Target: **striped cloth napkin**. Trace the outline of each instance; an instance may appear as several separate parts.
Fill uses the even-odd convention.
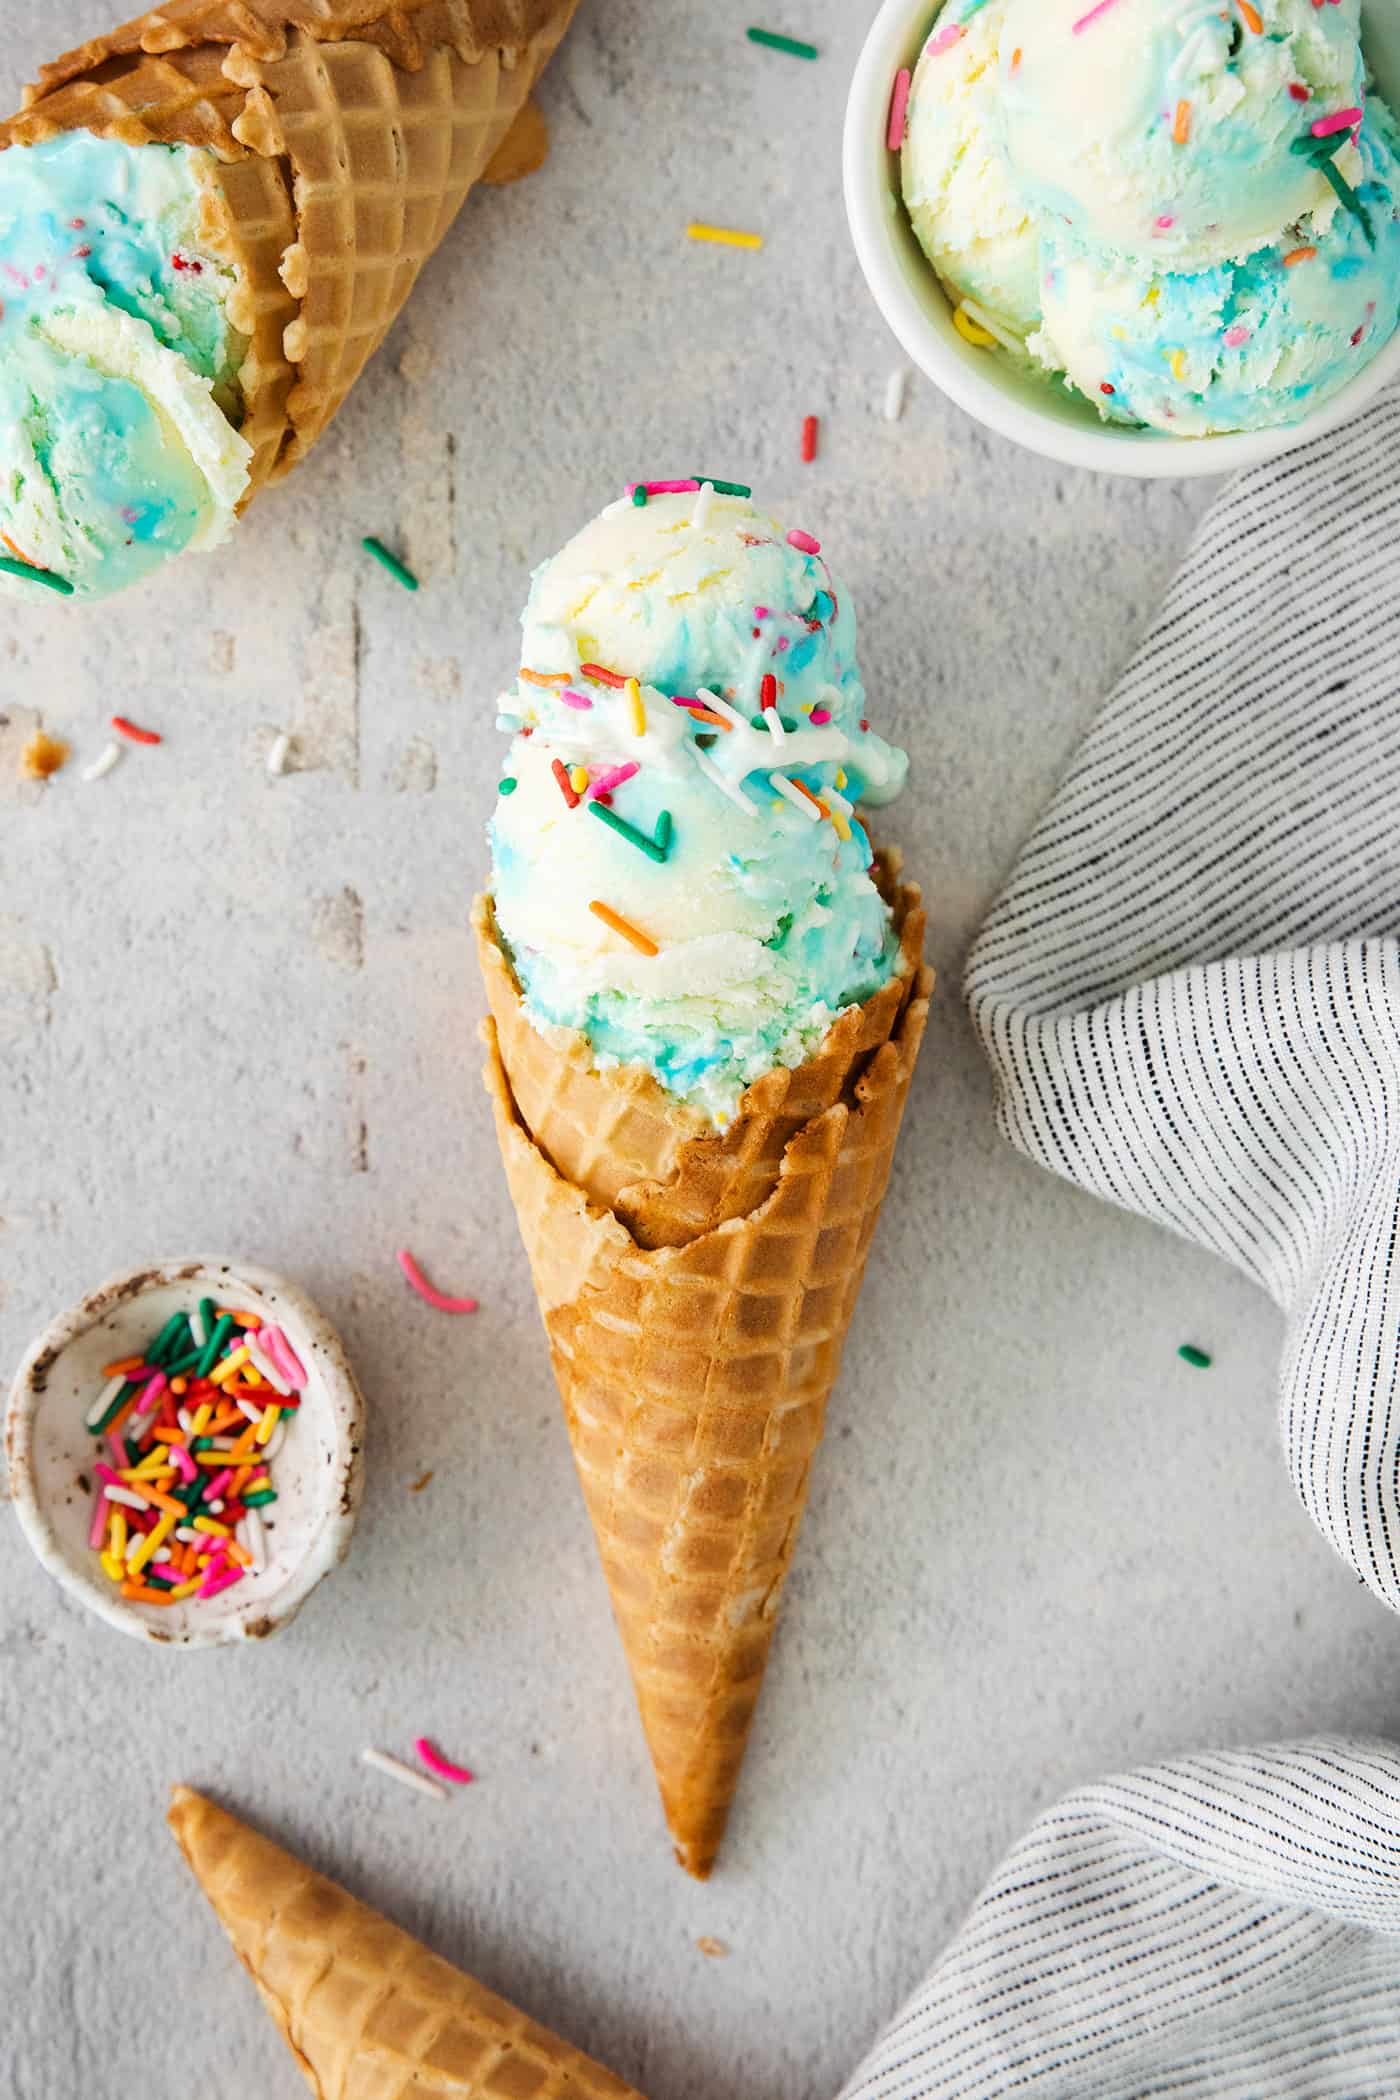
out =
[[[1400,2093],[1400,1751],[1384,1743],[1322,1741],[1186,1758],[1078,1790],[1043,1817],[1008,1858],[945,1957],[846,2090],[849,2100],[1251,2100],[1394,2100]]]

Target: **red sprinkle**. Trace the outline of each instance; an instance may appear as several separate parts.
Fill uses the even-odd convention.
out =
[[[1100,386],[1100,391],[1107,396],[1113,396],[1116,392],[1116,388],[1111,383],[1103,382]]]
[[[801,458],[806,463],[812,463],[817,455],[819,427],[819,418],[814,415],[808,415],[804,420],[802,431]]]
[[[1298,82],[1290,83],[1289,93],[1294,100],[1300,103],[1307,103],[1311,98],[1311,92],[1307,86]]]
[[[581,798],[571,784],[568,771],[561,760],[556,757],[551,763],[551,770],[569,807],[573,809],[578,808]]]
[[[172,266],[178,272],[190,272],[194,274],[202,274],[202,264],[197,260],[184,258],[179,252],[172,254]]]
[[[760,695],[761,709],[776,708],[778,695],[776,675],[766,673],[761,680]]]
[[[133,724],[123,716],[118,715],[111,718],[111,726],[120,734],[134,742],[150,746],[162,744],[161,735]]]
[[[592,663],[580,664],[581,675],[593,681],[620,690],[625,688],[628,682],[626,678],[614,672]]]

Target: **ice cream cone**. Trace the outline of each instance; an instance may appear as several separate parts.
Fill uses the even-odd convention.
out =
[[[189,1865],[318,2100],[507,2100],[641,2100],[634,2090],[444,1961],[334,1884],[199,1795],[181,1786],[174,1793],[168,1819]]]
[[[838,1024],[800,1072],[770,1072],[746,1093],[724,1138],[636,1072],[595,1072],[580,1039],[532,1028],[485,903],[475,919],[488,996],[486,1083],[572,1443],[678,1859],[698,1879],[710,1873],[723,1837],[832,1390],[861,1281],[926,1020],[933,977],[921,961],[925,920],[916,888],[894,890],[897,862],[885,866],[901,938],[901,963],[890,985]]]
[[[154,141],[207,149],[216,159],[220,223],[210,237],[240,269],[240,291],[229,318],[251,343],[240,377],[253,460],[245,501],[298,462],[324,432],[404,304],[475,182],[526,172],[542,158],[539,115],[528,107],[529,92],[566,29],[578,0],[173,0],[46,67],[19,115],[0,127],[0,147],[35,144],[77,128],[136,144]]]

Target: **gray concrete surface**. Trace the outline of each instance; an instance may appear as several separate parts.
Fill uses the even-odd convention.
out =
[[[857,277],[838,200],[838,119],[870,0],[805,0],[770,19],[823,45],[815,67],[749,49],[755,0],[590,0],[545,89],[556,154],[529,186],[473,200],[382,359],[310,466],[261,505],[227,556],[105,610],[0,610],[0,1287],[0,1365],[57,1306],[149,1251],[227,1247],[300,1276],[341,1324],[373,1404],[370,1489],[354,1556],[292,1630],[255,1652],[173,1657],[124,1644],[59,1599],[8,1520],[0,1525],[0,2081],[8,2100],[295,2094],[299,2079],[187,1882],[158,1819],[171,1780],[207,1785],[663,2100],[822,2100],[833,2093],[1032,1813],[1071,1782],[1179,1747],[1314,1729],[1400,1726],[1393,1626],[1317,1539],[1291,1494],[1272,1424],[1277,1317],[1224,1268],[1057,1185],[1003,1148],[957,989],[961,955],[1014,853],[1169,575],[1208,491],[1101,483],[1034,463],[991,441],[920,385],[896,428],[879,411],[896,352]],[[824,538],[861,607],[872,708],[915,755],[900,834],[930,896],[944,988],[825,1450],[722,1873],[702,1890],[671,1866],[476,1076],[477,990],[465,923],[498,754],[491,721],[530,567],[628,478],[701,462],[752,481]],[[14,755],[34,711],[93,758],[115,702],[166,733],[101,784],[19,788]],[[480,1785],[439,1810],[361,1768],[363,1743],[404,1751],[424,1729],[479,1768]],[[59,45],[105,25],[108,0],[8,0],[5,94]],[[453,1323],[406,1294],[391,1257],[402,1242],[483,1310]],[[692,214],[764,230],[761,256],[702,250],[682,238]],[[426,584],[411,600],[357,552],[367,530],[404,547]],[[272,783],[260,760],[276,729],[298,737],[301,771]],[[823,415],[820,463],[796,463],[799,417]],[[1214,1350],[1208,1376],[1177,1362],[1184,1339]]]

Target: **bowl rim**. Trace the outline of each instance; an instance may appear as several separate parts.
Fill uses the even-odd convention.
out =
[[[159,1258],[119,1272],[49,1321],[28,1347],[11,1385],[4,1421],[11,1503],[26,1539],[43,1569],[63,1590],[114,1629],[168,1649],[191,1650],[230,1645],[269,1635],[289,1623],[319,1584],[346,1556],[363,1498],[364,1399],[337,1330],[302,1287],[276,1272],[220,1254]],[[307,1329],[318,1345],[318,1368],[330,1400],[334,1434],[331,1449],[343,1490],[322,1524],[311,1535],[290,1577],[252,1619],[242,1613],[178,1632],[155,1625],[65,1549],[39,1495],[34,1431],[47,1386],[34,1378],[117,1306],[153,1291],[196,1280],[213,1281],[220,1270],[254,1299],[267,1299]]]
[[[915,61],[928,26],[938,13],[939,0],[883,0],[863,43],[848,95],[843,138],[843,183],[848,221],[858,260],[874,300],[907,355],[962,411],[1003,437],[1062,465],[1145,479],[1200,478],[1230,473],[1275,459],[1344,425],[1400,372],[1400,331],[1338,395],[1298,423],[1260,431],[1190,439],[1107,424],[1076,426],[1019,399],[1003,361],[960,342],[947,315],[946,336],[934,325],[915,291],[895,231],[904,209],[897,184],[891,187],[885,131],[892,84],[900,67]],[[921,290],[941,289],[932,267],[920,258]]]

